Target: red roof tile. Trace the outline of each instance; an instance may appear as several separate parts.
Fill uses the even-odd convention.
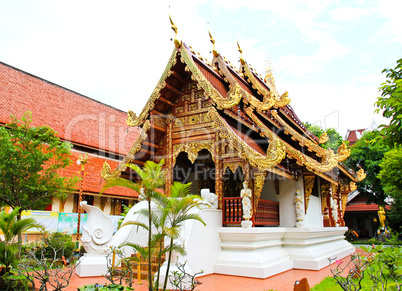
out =
[[[0,123],[9,123],[11,113],[19,119],[25,111],[31,111],[33,116],[33,126],[41,126],[47,124],[55,130],[60,138],[76,143],[117,153],[126,154],[132,145],[139,131],[134,128],[128,128],[125,121],[127,113],[89,98],[9,66],[0,62]]]
[[[129,151],[139,132],[137,128],[127,127],[126,122],[126,113],[122,111],[89,98],[0,62],[0,124],[9,123],[11,113],[18,118],[27,111],[31,111],[33,116],[33,126],[39,126],[48,125],[58,132],[60,138],[82,146],[123,155]],[[112,169],[116,168],[119,162],[117,159],[110,159],[90,154],[86,166],[83,188],[83,192],[99,193],[105,181],[101,177],[101,172],[104,162],[108,162]],[[61,170],[61,174],[67,176],[79,176],[81,167],[76,164],[77,158],[83,153],[72,150],[73,158],[73,164],[66,169]],[[121,187],[115,187],[105,192],[105,194],[129,197],[138,197],[137,193]]]
[[[378,211],[378,205],[376,204],[355,204],[351,205],[347,205],[346,208],[346,212],[357,212]],[[389,210],[390,208],[389,204],[388,206],[387,204],[386,209]]]
[[[83,180],[83,191],[98,194],[104,185],[105,181],[101,176],[101,171],[103,167],[104,162],[107,161],[112,169],[117,167],[119,162],[116,160],[109,160],[93,155],[88,155],[88,162],[85,166],[85,172]],[[60,170],[61,175],[70,177],[75,176],[81,176],[81,166],[76,163],[79,155],[83,154],[80,152],[72,151],[72,158],[71,158],[73,162],[68,168]],[[128,197],[138,197],[138,193],[132,190],[126,188],[120,187],[113,187],[103,193],[106,195],[116,195]],[[77,191],[79,190],[80,182],[77,182]]]

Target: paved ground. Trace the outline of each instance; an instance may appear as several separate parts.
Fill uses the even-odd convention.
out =
[[[295,281],[306,277],[311,287],[319,283],[326,277],[331,275],[329,266],[318,271],[296,270],[292,270],[284,272],[266,279],[258,279],[235,276],[223,275],[215,274],[199,277],[199,281],[203,282],[195,290],[204,291],[267,291],[271,289],[279,291],[292,291]],[[101,285],[107,281],[102,277],[97,277],[81,278],[74,274],[70,282],[69,286],[66,290],[77,290],[78,287],[88,284],[100,283]],[[134,287],[136,291],[148,291],[148,284],[144,280],[142,285],[135,284]]]

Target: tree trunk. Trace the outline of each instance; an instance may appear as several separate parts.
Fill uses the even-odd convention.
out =
[[[172,250],[173,242],[173,238],[171,238],[170,244],[170,248],[168,257],[167,268],[165,278],[163,289],[164,290],[166,290],[168,277],[169,275],[170,264],[171,262]]]
[[[153,291],[152,271],[152,266],[151,247],[151,237],[152,233],[151,222],[151,202],[150,195],[148,195],[148,203],[149,217],[148,224],[149,228],[148,235],[148,264],[149,272],[148,270],[149,282],[149,291]]]

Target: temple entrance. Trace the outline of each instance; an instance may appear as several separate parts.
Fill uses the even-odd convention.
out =
[[[226,169],[224,173],[223,180],[223,197],[240,197],[240,192],[243,188],[244,177],[244,173],[240,167],[239,167],[235,170],[234,174],[231,169],[227,168]]]
[[[173,169],[173,181],[178,181],[182,183],[187,183],[192,182],[191,189],[192,194],[196,194],[200,195],[201,189],[209,189],[213,193],[215,193],[215,164],[209,151],[205,149],[199,151],[197,159],[192,164],[188,157],[188,153],[182,152],[178,155],[176,159],[176,163]]]

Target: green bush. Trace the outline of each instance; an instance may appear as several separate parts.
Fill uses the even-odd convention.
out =
[[[56,258],[59,259],[63,256],[66,258],[70,258],[74,253],[75,245],[70,235],[61,233],[60,232],[56,232],[51,234],[44,240],[40,242],[36,242],[24,245],[23,244],[22,251],[28,250],[34,248],[36,249],[36,257],[41,260],[42,252],[46,259],[54,259],[54,249],[56,252]]]
[[[73,255],[75,247],[75,243],[72,241],[72,237],[70,235],[61,233],[60,232],[56,232],[52,234],[51,234],[49,238],[48,245],[46,248],[46,257],[50,256],[51,258],[53,255],[53,250],[50,248],[53,247],[57,252],[56,257],[60,259],[63,255],[65,258],[69,258]]]

